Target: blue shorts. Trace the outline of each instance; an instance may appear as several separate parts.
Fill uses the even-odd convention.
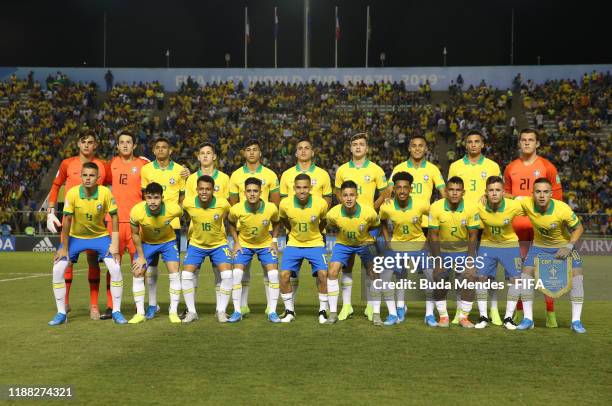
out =
[[[178,229],[173,230],[175,231],[176,242],[178,251],[180,254],[181,248],[181,231],[182,230]]]
[[[367,264],[372,263],[375,255],[375,249],[376,249],[374,244],[365,245],[361,246],[348,246],[338,243],[336,243],[333,248],[331,257],[329,262],[340,262],[345,268],[348,264],[350,257],[354,254],[358,255],[361,259],[362,264],[366,265]]]
[[[276,254],[269,248],[247,248],[243,247],[241,251],[237,255],[234,259],[234,265],[240,264],[241,265],[248,266],[252,260],[254,255],[256,255],[263,266],[274,264],[278,264],[278,258]]]
[[[69,236],[69,248],[68,252],[69,260],[73,263],[77,262],[81,252],[89,250],[97,252],[98,256],[98,261],[102,262],[104,258],[112,258],[112,256],[108,253],[111,242],[110,236],[105,236],[89,239]],[[60,248],[63,246],[60,243]]]
[[[520,277],[522,266],[522,264],[519,247],[490,247],[480,246],[478,254],[484,263],[483,267],[478,269],[478,275],[495,278],[497,273],[497,265],[498,263],[502,265],[507,279]]]
[[[327,271],[328,269],[326,257],[326,251],[325,247],[302,247],[286,246],[283,252],[280,268],[281,271],[291,271],[295,278],[299,273],[302,262],[304,259],[310,262],[312,276],[316,277],[318,271]]]
[[[188,245],[186,255],[183,262],[184,265],[194,265],[199,268],[206,258],[209,257],[214,267],[224,263],[232,265],[232,258],[231,253],[227,245],[225,245],[212,249],[204,249],[192,245]]]
[[[527,256],[524,263],[524,266],[534,267],[534,261],[535,257],[539,254],[556,254],[559,248],[549,248],[539,247],[532,245],[529,249]],[[570,256],[572,259],[572,268],[582,268],[582,260],[579,253],[574,249],[570,252]]]
[[[391,257],[395,258],[397,253],[401,254],[400,255],[400,267],[394,266],[392,270],[396,273],[410,272],[412,273],[419,272],[419,273],[426,269],[427,254],[427,250],[409,251],[404,251],[386,250],[384,256],[387,257]],[[405,255],[409,258],[413,258],[414,260],[408,259],[408,264],[409,268],[406,268],[404,261]],[[410,269],[412,265],[416,265],[414,270]],[[395,262],[394,260],[394,265],[398,265]]]
[[[156,266],[158,262],[159,255],[161,254],[163,262],[180,262],[179,251],[175,240],[164,243],[158,244],[152,244],[142,243],[145,258],[148,266]],[[138,259],[138,253],[135,253],[134,259]]]

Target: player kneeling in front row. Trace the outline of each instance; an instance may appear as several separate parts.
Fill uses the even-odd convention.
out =
[[[295,194],[282,200],[280,206],[280,217],[281,221],[289,232],[287,245],[283,253],[281,264],[280,284],[281,294],[286,310],[281,322],[291,322],[295,317],[292,286],[290,278],[292,274],[299,274],[303,260],[307,260],[311,266],[312,276],[318,278],[319,300],[320,304],[319,311],[319,323],[324,324],[327,320],[327,306],[328,302],[327,285],[327,262],[325,256],[326,252],[322,232],[325,227],[325,216],[327,212],[327,202],[321,197],[311,195],[311,179],[309,175],[302,173],[296,176],[293,187]],[[275,312],[276,308],[270,309]]]
[[[478,255],[484,261],[484,266],[478,270],[479,281],[484,282],[488,280],[495,281],[498,263],[502,265],[505,271],[505,276],[510,282],[507,294],[507,302],[503,325],[506,329],[515,330],[516,326],[512,319],[520,293],[520,289],[516,283],[521,273],[521,258],[518,238],[512,226],[513,220],[516,216],[523,216],[524,212],[519,202],[504,197],[504,187],[502,178],[498,176],[490,176],[486,182],[486,204],[478,203],[478,210],[480,218],[483,225],[483,232]],[[476,293],[480,317],[479,322],[474,326],[479,329],[487,327],[489,322],[498,325],[502,324],[498,312],[492,312],[493,317],[497,316],[498,320],[490,320],[487,316],[488,289],[477,289]]]
[[[234,241],[233,253],[234,259],[232,299],[234,306],[234,312],[227,321],[233,323],[241,320],[242,281],[245,269],[256,254],[268,276],[269,282],[268,309],[276,309],[279,293],[278,251],[277,238],[279,227],[279,215],[277,207],[272,203],[261,200],[262,180],[252,177],[245,179],[245,189],[246,201],[233,205],[228,216],[228,225],[229,231]],[[281,321],[276,311],[270,311],[267,318],[272,322],[277,323]],[[273,227],[272,237],[270,236],[269,229],[271,223]]]
[[[57,309],[57,315],[48,324],[52,326],[67,323],[65,299],[66,293],[66,286],[64,278],[64,272],[70,262],[76,263],[81,252],[89,250],[97,252],[99,260],[103,260],[106,265],[111,276],[111,291],[113,306],[112,319],[118,324],[123,324],[127,322],[120,310],[123,288],[122,273],[119,265],[118,240],[118,220],[116,204],[109,189],[96,184],[99,170],[94,162],[83,163],[81,174],[82,185],[69,190],[65,197],[64,214],[64,223],[61,240],[65,242],[58,248],[55,258],[53,269],[53,288]],[[111,216],[112,226],[112,240],[109,236],[103,220],[107,213]]]
[[[338,291],[339,293],[338,275],[343,266],[347,266],[352,255],[358,255],[367,272],[367,276],[372,282],[379,277],[373,271],[373,260],[375,253],[375,241],[368,231],[378,228],[380,224],[380,220],[375,210],[369,206],[357,204],[358,191],[356,183],[352,181],[344,181],[340,186],[341,204],[335,206],[328,212],[326,217],[328,225],[338,229],[335,246],[332,251],[327,283],[330,312],[327,323],[334,323],[338,321],[337,311]],[[383,326],[380,316],[380,307],[381,297],[380,290],[376,288],[377,284],[371,282],[371,291],[373,314],[372,319],[374,326]],[[352,306],[349,311],[349,316],[353,313]]]
[[[429,217],[429,229],[431,254],[435,259],[435,266],[433,278],[436,283],[448,282],[450,269],[454,270],[456,275],[462,273],[464,281],[475,282],[476,278],[475,262],[478,231],[481,225],[477,207],[464,199],[464,183],[460,177],[454,176],[447,181],[446,198],[437,201],[432,204]],[[449,327],[449,321],[446,298],[448,288],[435,286],[434,294],[435,304],[440,317],[438,322],[426,319],[428,326]],[[467,319],[473,304],[474,290],[465,287],[460,290],[461,301],[457,304],[461,311],[459,315],[459,323],[462,327],[471,328],[475,326]]]
[[[148,184],[144,191],[145,201],[135,204],[130,213],[130,221],[132,232],[132,239],[137,251],[132,268],[133,272],[133,292],[137,313],[128,323],[135,324],[143,322],[148,318],[154,318],[155,312],[150,312],[150,317],[145,316],[144,302],[145,288],[145,272],[152,263],[157,263],[160,254],[168,269],[170,286],[169,288],[170,298],[169,318],[171,323],[181,323],[177,313],[181,289],[181,283],[179,275],[179,253],[176,241],[176,236],[171,223],[176,218],[180,218],[182,214],[182,208],[177,204],[163,201],[163,187],[155,181]]]
[[[224,223],[231,207],[226,199],[213,196],[215,182],[211,176],[204,175],[197,178],[197,196],[191,201],[184,201],[184,208],[191,218],[190,230],[191,235],[182,273],[182,290],[188,310],[182,323],[188,323],[198,319],[195,304],[194,282],[196,270],[200,268],[205,259],[209,256],[213,267],[219,270],[221,278],[217,308],[217,320],[223,323],[228,321],[226,311],[232,289],[232,260],[231,253],[227,244],[227,238],[224,227]]]
[[[534,327],[533,314],[534,272],[535,258],[541,255],[553,255],[559,259],[566,259],[570,254],[572,258],[572,285],[570,293],[572,312],[572,318],[571,329],[579,334],[587,332],[580,320],[584,296],[582,261],[579,254],[574,248],[575,243],[579,240],[584,230],[580,220],[566,203],[552,198],[552,184],[547,178],[537,178],[534,183],[534,196],[519,200],[524,211],[529,218],[534,227],[534,243],[530,248],[523,266],[521,290],[521,298],[523,302],[524,318],[516,328],[520,330],[530,329]]]
[[[420,261],[427,259],[425,250],[426,238],[422,229],[422,217],[428,213],[428,206],[411,198],[410,194],[412,190],[413,177],[410,173],[401,171],[394,174],[392,179],[393,183],[394,198],[384,203],[380,208],[380,214],[383,235],[388,247],[385,252],[385,257],[396,258],[397,254],[413,260],[408,263],[414,265],[415,259],[420,262],[416,269],[410,269],[411,273],[425,268]],[[396,288],[398,295],[397,310],[394,299],[394,291],[383,286],[383,295],[389,309],[389,315],[384,325],[398,324],[404,320],[406,310],[402,288]],[[408,269],[399,268],[396,263],[393,269],[385,269],[381,275],[384,282],[389,283],[391,279],[391,274],[396,273],[398,283],[407,278]],[[392,222],[392,236],[389,235],[389,222]]]

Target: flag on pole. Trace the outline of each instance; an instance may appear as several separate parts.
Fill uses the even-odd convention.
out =
[[[372,29],[371,24],[370,10],[368,5],[367,12],[367,39],[370,40],[371,40]]]
[[[336,29],[336,40],[340,40],[341,30],[340,32],[340,27],[339,18],[336,11],[335,31]],[[337,11],[337,8],[336,9]]]
[[[276,8],[275,7],[274,25],[274,38],[275,40],[278,39],[278,34],[279,22],[276,10]]]
[[[245,25],[245,34],[246,42],[249,43],[250,43],[251,40],[250,35],[250,26],[249,21],[248,14],[246,14]]]

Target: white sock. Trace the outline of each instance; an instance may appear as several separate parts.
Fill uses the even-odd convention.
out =
[[[572,312],[572,322],[580,320],[584,297],[583,275],[577,275],[572,277],[572,287],[570,292],[570,296]]]
[[[328,296],[329,306],[330,312],[337,313],[337,308],[339,292],[339,283],[337,279],[333,280],[329,279],[327,281]]]
[[[288,292],[290,293],[281,293],[281,297],[284,303],[285,309],[289,311],[294,311],[293,296],[292,292]]]
[[[433,289],[425,289],[425,295],[426,307],[425,316],[434,315],[435,303],[433,297]],[[433,269],[425,269],[423,272],[428,282],[433,282]]]
[[[244,307],[248,306],[248,299],[250,283],[250,266],[243,271],[242,282],[242,290],[241,307]],[[237,310],[240,311],[240,308]]]
[[[290,282],[292,289],[294,303],[295,303],[297,294],[297,291],[299,287],[299,278],[291,276],[290,278]]]
[[[476,291],[477,303],[479,311],[481,317],[488,317],[487,314],[487,297],[488,293],[487,289],[477,289]]]
[[[243,270],[236,268],[232,270],[232,279],[233,283],[232,290],[232,299],[235,312],[241,312],[242,294],[243,287],[242,283],[243,275]]]
[[[395,291],[397,299],[397,308],[404,308],[405,306],[405,290],[402,285],[402,287],[396,289]],[[396,282],[401,283],[403,278],[404,280],[407,276],[408,275],[395,273],[395,276]]]
[[[521,279],[523,279],[523,284],[521,290],[521,298],[523,305],[523,313],[525,319],[533,320],[533,299],[534,295],[533,284],[533,277],[525,273],[521,273]]]
[[[471,311],[473,302],[469,301],[465,301],[463,300],[460,302],[461,308],[460,318],[468,318],[469,315]],[[485,315],[486,313],[486,301],[485,303]]]
[[[220,294],[222,279],[220,273],[217,267],[213,265],[213,272],[215,280],[215,284],[216,310],[218,312],[223,309],[220,308],[221,292]],[[231,283],[230,285],[230,295],[231,293]],[[231,271],[229,271],[230,273],[231,275]]]
[[[437,309],[440,317],[448,317],[447,306],[447,302],[446,300],[442,300],[440,301],[435,301],[435,306]]]
[[[326,293],[320,293],[318,294],[319,298],[319,311],[327,311],[328,309],[328,294]],[[295,299],[295,294],[294,296],[294,301]]]
[[[181,283],[179,273],[169,273],[169,286],[170,300],[169,313],[177,313],[178,309],[178,305],[180,300],[181,288]]]
[[[144,276],[142,277],[133,277],[133,295],[137,311],[137,314],[144,315],[145,313],[144,305],[145,297],[145,280]]]
[[[516,287],[516,283],[510,283],[507,294],[507,301],[505,314],[504,319],[508,318],[512,318],[513,315],[516,308],[517,302],[520,295],[520,290]]]
[[[52,285],[58,313],[66,314],[65,303],[66,290],[66,286],[64,276],[65,269],[68,267],[69,262],[66,260],[61,260],[54,264],[53,269],[53,281]]]
[[[158,270],[158,266],[148,266],[146,273],[146,278],[149,292],[149,296],[148,300],[149,306],[157,306],[157,290]]]
[[[217,305],[217,311],[225,313],[227,309],[230,297],[232,293],[233,275],[232,270],[228,270],[220,272],[220,276],[221,280],[219,294],[219,301]]]
[[[490,307],[492,311],[497,311],[498,309],[497,289],[490,289],[489,295],[490,301]]]
[[[370,279],[366,279],[371,283],[369,283],[369,287],[370,295],[371,299],[369,304],[371,304],[373,311],[373,313],[378,314],[380,314],[381,297],[382,295],[381,289],[378,289],[374,287],[374,285]]]
[[[121,312],[121,305],[123,289],[123,283],[121,269],[119,264],[114,261],[116,260],[109,258],[105,258],[104,262],[111,276],[111,284],[110,288],[113,304],[113,312]]]
[[[270,305],[270,284],[268,275],[265,269],[263,271],[263,281],[266,298],[266,308],[269,309]]]
[[[352,288],[353,282],[352,273],[344,273],[343,271],[341,279],[342,285],[342,295],[343,305],[349,305],[351,304],[351,300]]]
[[[278,270],[274,269],[267,272],[268,277],[269,305],[269,312],[276,312],[277,308],[277,304],[279,295],[279,275]]]
[[[181,271],[181,288],[183,295],[188,311],[192,313],[196,313],[195,302],[195,282],[196,276],[193,272]]]

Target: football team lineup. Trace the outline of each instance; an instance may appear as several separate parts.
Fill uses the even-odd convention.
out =
[[[172,142],[160,137],[153,143],[154,162],[135,156],[136,137],[128,131],[119,131],[116,141],[118,155],[106,163],[96,157],[97,137],[88,131],[78,138],[79,155],[62,161],[48,198],[47,228],[55,233],[61,225],[61,241],[53,265],[53,292],[58,312],[48,325],[55,326],[68,322],[72,266],[83,252],[87,255],[91,319],[112,318],[116,324],[138,324],[156,317],[160,256],[168,271],[170,298],[168,316],[171,323],[190,323],[197,320],[196,299],[200,268],[210,257],[216,284],[215,315],[219,323],[238,323],[251,312],[248,301],[253,258],[257,257],[263,269],[267,319],[273,323],[290,323],[296,319],[295,300],[302,263],[306,261],[316,282],[319,302],[318,323],[331,324],[348,319],[355,313],[352,305],[353,269],[358,257],[366,305],[364,314],[374,326],[392,326],[406,320],[406,291],[417,287],[425,293],[425,325],[432,327],[449,327],[451,323],[466,328],[483,329],[492,323],[514,331],[534,328],[533,307],[535,289],[552,289],[542,275],[553,275],[560,292],[570,292],[572,331],[586,333],[580,319],[584,295],[582,260],[574,248],[584,231],[579,218],[562,199],[562,189],[555,166],[537,154],[538,131],[527,127],[518,136],[519,157],[501,170],[499,164],[481,155],[486,138],[477,130],[468,131],[463,139],[467,154],[451,164],[446,182],[437,166],[426,160],[427,142],[421,135],[409,139],[407,160],[395,166],[389,180],[377,164],[368,160],[368,134],[359,132],[350,138],[351,160],[338,167],[333,184],[326,170],[315,166],[315,147],[307,138],[296,142],[296,164],[280,177],[262,164],[262,149],[256,138],[241,146],[245,163],[229,176],[215,168],[216,152],[214,144],[203,143],[196,154],[201,167],[194,173],[172,160]],[[126,250],[131,258],[133,296],[136,312],[128,321],[121,311],[124,283],[120,265]],[[98,307],[99,263],[107,265],[107,310],[101,315]],[[546,295],[547,327],[557,327],[552,294]],[[456,290],[457,310],[452,322],[447,309],[448,290]],[[505,315],[501,317],[497,307],[497,290],[507,288]],[[188,225],[186,255],[181,262],[181,218]],[[56,203],[61,186],[66,190],[61,223],[56,214]],[[324,243],[328,232],[335,233],[336,240],[328,259]],[[284,228],[288,243],[279,256],[278,238]],[[476,324],[468,319],[475,300],[480,315]],[[496,281],[498,265],[503,268],[508,283]],[[406,277],[415,272],[421,279],[416,285]],[[383,320],[380,309],[383,301],[389,315]],[[179,313],[181,295],[186,309]],[[285,309],[279,314],[279,300]],[[332,207],[333,196],[339,203]]]

